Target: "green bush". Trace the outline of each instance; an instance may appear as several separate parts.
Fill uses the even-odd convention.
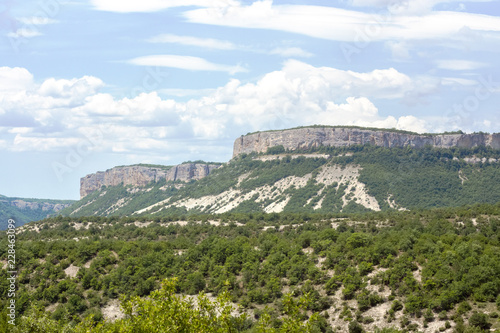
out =
[[[481,329],[485,330],[489,329],[491,325],[488,320],[488,316],[486,314],[478,312],[474,312],[469,319],[469,325],[477,327]]]

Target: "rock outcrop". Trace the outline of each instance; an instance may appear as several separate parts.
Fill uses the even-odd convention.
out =
[[[116,167],[105,171],[87,175],[80,180],[80,197],[82,198],[95,191],[101,189],[102,186],[116,186],[122,183],[125,185],[144,186],[151,182],[157,182],[162,179],[169,181],[183,181],[198,180],[206,176],[215,169],[221,166],[221,164],[186,163],[170,167],[157,166],[159,167],[137,165],[131,166]]]
[[[345,146],[371,144],[386,147],[403,147],[407,146],[420,148],[429,145],[442,148],[461,147],[489,146],[495,149],[500,149],[500,133],[489,134],[485,133],[463,134],[436,134],[422,135],[414,133],[394,131],[348,127],[318,127],[314,126],[276,131],[260,132],[243,136],[234,141],[233,157],[243,153],[266,152],[268,148],[282,145],[285,149],[292,150],[304,149],[325,146],[341,147]]]

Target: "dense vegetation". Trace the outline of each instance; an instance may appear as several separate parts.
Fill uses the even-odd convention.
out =
[[[349,126],[341,125],[334,125],[330,126],[326,125],[310,125],[308,126],[301,126],[284,130],[275,130],[259,131],[247,133],[246,135],[257,134],[257,133],[276,132],[284,131],[293,129],[310,128],[338,128],[355,129],[375,131],[379,131],[395,133],[414,135],[430,135],[451,134],[465,134],[460,130],[451,132],[437,133],[429,133],[421,134],[414,132],[403,130],[393,128],[389,129],[384,128],[384,129],[372,127]]]
[[[146,318],[162,309],[169,313],[168,306],[161,301],[178,293],[194,295],[203,292],[223,300],[227,297],[248,314],[248,319],[220,318],[232,323],[227,330],[255,332],[265,328],[286,329],[288,314],[299,323],[309,318],[297,331],[312,332],[356,332],[382,330],[385,326],[385,332],[408,331],[427,331],[436,324],[439,331],[478,332],[491,328],[499,329],[500,283],[500,204],[403,212],[391,211],[351,215],[293,213],[283,214],[240,214],[127,218],[109,217],[53,218],[32,224],[17,236],[16,252],[19,275],[19,290],[17,299],[18,325],[31,325],[39,330],[44,324],[53,331],[86,329],[97,331],[147,332],[129,325],[141,324],[136,315],[141,314]],[[125,308],[146,307],[138,313],[129,310],[125,319],[93,329],[88,327],[103,321],[102,308],[121,295]],[[6,269],[0,273],[1,317],[0,327],[6,327]],[[1,233],[0,254],[3,258],[7,249],[6,236]],[[80,268],[73,279],[64,270],[71,266]],[[185,314],[192,320],[207,320],[199,313]],[[163,295],[153,294],[150,303],[137,298],[147,296],[155,290]],[[175,286],[168,281],[160,291],[161,281],[167,278],[176,278]],[[288,305],[302,303],[306,311]],[[50,306],[52,312],[45,314],[39,310]],[[177,299],[179,307],[186,306],[183,299]],[[310,301],[303,303],[297,301],[303,296]],[[168,315],[157,320],[173,320]],[[219,322],[215,327],[225,326]]]

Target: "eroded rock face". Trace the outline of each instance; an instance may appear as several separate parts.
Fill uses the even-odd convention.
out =
[[[263,132],[242,136],[234,141],[233,157],[243,153],[259,152],[266,152],[268,148],[281,145],[286,149],[293,150],[326,146],[341,147],[345,146],[371,144],[386,147],[403,147],[408,146],[420,148],[429,145],[442,148],[461,147],[471,148],[477,146],[489,146],[495,149],[500,149],[500,133],[490,134],[483,133],[471,134],[443,134],[429,135],[409,134],[380,130],[360,129],[356,128],[310,127],[277,131]]]
[[[125,185],[144,186],[151,182],[156,182],[162,179],[169,181],[184,181],[197,180],[207,176],[213,170],[221,166],[221,164],[209,164],[188,163],[174,166],[169,169],[159,167],[137,166],[130,166],[118,167],[88,175],[80,179],[80,197],[82,198],[91,193],[99,189],[103,186],[116,186],[122,183]]]

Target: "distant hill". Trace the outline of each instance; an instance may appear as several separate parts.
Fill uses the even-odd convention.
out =
[[[74,203],[74,200],[61,200],[39,199],[32,199],[11,197],[7,197],[3,195],[0,195],[0,230],[5,230],[7,227],[7,220],[13,218],[16,222],[16,226],[20,226],[26,223],[46,218],[47,217],[58,212]]]

